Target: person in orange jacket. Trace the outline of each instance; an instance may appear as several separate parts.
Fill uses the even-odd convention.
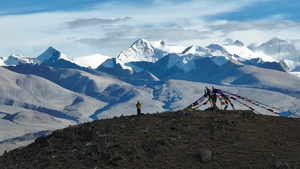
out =
[[[137,109],[137,115],[141,115],[141,104],[138,100],[136,105]]]

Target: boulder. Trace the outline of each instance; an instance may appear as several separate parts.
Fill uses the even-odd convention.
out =
[[[201,149],[199,153],[199,157],[201,162],[204,163],[210,162],[212,158],[212,151],[207,149]]]

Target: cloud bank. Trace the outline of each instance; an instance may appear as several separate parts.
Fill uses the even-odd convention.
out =
[[[264,3],[272,4],[276,5],[277,0],[255,0],[251,1],[241,0],[230,0],[225,2],[220,0],[206,0],[202,1],[192,0],[183,1],[173,0],[163,0],[143,1],[127,3],[123,1],[114,0],[116,1],[106,1],[99,4],[94,1],[88,7],[88,2],[82,10],[78,8],[66,11],[62,9],[58,11],[48,11],[30,13],[28,14],[0,15],[0,56],[7,56],[11,54],[20,54],[31,57],[36,57],[51,45],[71,57],[81,56],[98,53],[115,57],[123,50],[129,47],[133,42],[139,38],[144,38],[152,41],[159,40],[163,40],[172,45],[208,45],[211,43],[222,43],[230,39],[235,40],[241,40],[244,44],[255,43],[261,44],[274,37],[298,41],[300,38],[300,25],[299,21],[295,20],[286,11],[272,11],[272,6],[268,8],[268,12],[266,15],[251,17],[254,10],[264,10]],[[241,17],[236,20],[217,16],[227,16],[242,13],[248,18]]]
[[[262,21],[246,22],[229,22],[224,24],[212,25],[206,27],[212,31],[220,31],[225,33],[229,33],[237,31],[252,30],[252,29],[261,30],[277,30],[294,28],[298,28],[300,27],[300,23],[288,20],[282,20],[280,21],[275,23],[271,23],[266,21]]]
[[[70,29],[74,29],[87,26],[105,25],[112,24],[120,22],[127,21],[131,19],[133,19],[129,17],[126,17],[122,19],[119,18],[113,19],[92,18],[84,19],[77,19],[73,21],[68,22],[66,23],[68,28]]]

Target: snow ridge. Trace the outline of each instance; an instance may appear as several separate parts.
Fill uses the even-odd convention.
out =
[[[72,60],[74,63],[80,66],[85,67],[91,67],[92,69],[96,69],[98,67],[104,62],[109,59],[111,59],[111,57],[106,55],[96,54],[91,55],[78,57],[74,57]]]
[[[37,59],[25,57],[25,56],[14,54],[15,55],[11,55],[8,57],[0,57],[0,66],[15,66],[21,64],[30,64],[34,65],[38,64],[39,61]]]

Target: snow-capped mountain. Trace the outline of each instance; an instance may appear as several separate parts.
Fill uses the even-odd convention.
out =
[[[33,58],[28,58],[21,55],[11,55],[8,57],[0,57],[0,66],[13,66],[21,64],[30,64],[34,65],[39,63],[39,61],[37,59]]]
[[[159,78],[163,78],[164,79],[169,76],[176,79],[177,73],[187,73],[193,71],[200,71],[199,68],[200,67],[202,74],[211,74],[221,66],[227,63],[233,62],[237,65],[252,65],[258,67],[276,70],[285,71],[279,63],[273,62],[264,62],[261,58],[248,48],[241,44],[236,45],[236,42],[235,44],[223,46],[217,45],[210,45],[207,47],[202,47],[192,46],[188,48],[181,54],[177,54],[173,53],[168,55],[146,68],[146,70],[152,73]],[[200,81],[195,79],[193,80]]]
[[[45,50],[42,54],[37,57],[37,61],[38,60],[42,63],[39,65],[47,66],[65,68],[82,69],[84,69],[85,68],[81,66],[76,63],[64,54],[51,46],[49,48]],[[88,62],[91,63],[88,60],[86,63]]]
[[[71,68],[83,70],[94,69],[96,68],[104,62],[109,59],[111,59],[111,57],[109,56],[98,54],[89,55],[87,56],[75,57],[71,59],[64,54],[51,46],[49,48],[36,58],[41,62],[41,65],[54,67],[67,68]]]
[[[38,60],[43,63],[50,62],[58,61],[58,60],[62,59],[67,61],[72,62],[67,56],[62,53],[51,46],[47,49],[47,50],[37,57],[37,61]]]
[[[204,57],[209,57],[222,56],[226,58],[232,57],[232,54],[231,54],[227,51],[226,50],[223,46],[216,44],[211,44],[211,45],[204,47],[192,45],[192,46],[186,48],[181,54],[185,55],[189,54]]]
[[[127,50],[121,52],[119,56],[118,55],[118,60],[125,62],[123,63],[132,62],[137,62],[142,61],[151,62],[155,62],[160,59],[166,55],[170,53],[177,53],[181,52],[185,48],[178,46],[168,46],[164,41],[156,42],[150,42],[144,39],[139,39],[131,45]]]
[[[186,48],[186,50],[181,54],[186,54],[180,56],[186,57],[184,55],[188,54],[195,56],[213,58],[215,59],[212,59],[216,64],[220,66],[230,60],[230,58],[247,65],[254,65],[260,67],[278,70],[283,70],[280,65],[281,64],[275,64],[275,59],[269,56],[265,55],[260,55],[256,53],[250,49],[241,42],[238,40],[231,44],[220,45],[216,44],[212,44],[208,46],[204,47],[198,46],[193,46]],[[187,63],[187,61],[184,62]]]
[[[232,44],[228,44],[223,46],[227,52],[233,55],[238,61],[242,61],[254,59],[260,58],[262,61],[267,62],[273,62],[275,61],[272,57],[268,56],[262,56],[256,53],[250,49],[241,42],[237,40]]]
[[[246,46],[238,40],[231,44],[220,45],[218,44],[212,44],[205,47],[197,46],[193,45],[188,47],[178,46],[167,46],[164,41],[159,42],[150,42],[143,39],[139,39],[134,43],[126,50],[122,52],[117,58],[109,59],[97,68],[99,70],[103,70],[103,68],[126,69],[136,71],[140,71],[147,70],[151,73],[154,73],[148,70],[153,69],[152,63],[153,65],[160,60],[166,60],[165,57],[169,58],[168,59],[168,63],[166,69],[173,67],[174,65],[181,70],[185,72],[192,71],[195,67],[195,61],[202,58],[214,58],[211,60],[220,66],[225,63],[232,59],[247,65],[252,65],[263,68],[272,69],[283,71],[286,71],[279,62],[275,62],[277,60],[266,54],[261,55],[255,52]]]
[[[271,57],[277,61],[278,62],[279,62],[284,59],[286,59],[294,61],[300,61],[300,49],[296,47],[293,43],[288,41],[282,40],[278,38],[273,38],[267,42],[262,44],[259,46],[254,46],[250,47],[253,51],[262,56],[266,56]]]
[[[108,61],[108,63],[105,63],[100,66],[104,67],[109,68],[115,67],[114,64],[118,64],[119,65],[124,69],[126,69],[138,71],[143,71],[144,69],[136,65],[135,65],[131,63],[138,62],[147,62],[154,63],[165,56],[170,53],[179,53],[181,52],[186,48],[182,46],[171,46],[167,45],[164,41],[156,42],[150,42],[144,39],[139,39],[131,45],[127,50],[121,52],[118,57]]]
[[[265,61],[274,61],[274,59],[265,57],[263,58],[251,50],[247,47],[241,42],[238,40],[231,44],[220,45],[218,44],[212,44],[208,46],[204,47],[198,46],[193,46],[186,48],[186,50],[182,53],[185,54],[190,54],[205,57],[214,57],[218,56],[219,57],[232,58],[239,61],[243,61],[248,60],[260,58]]]

